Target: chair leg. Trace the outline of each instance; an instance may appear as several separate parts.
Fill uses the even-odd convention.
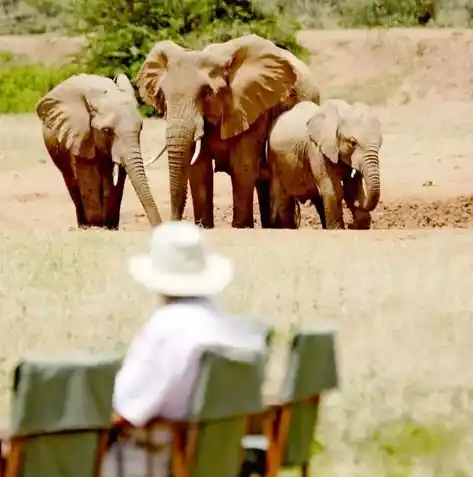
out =
[[[308,461],[301,466],[301,477],[308,477],[308,468],[309,466]]]

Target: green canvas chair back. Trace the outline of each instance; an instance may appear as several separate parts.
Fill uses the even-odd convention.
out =
[[[11,415],[11,435],[24,437],[21,477],[92,477],[96,461],[100,435],[100,431],[110,426],[114,380],[121,363],[117,356],[83,355],[64,359],[28,359],[19,363],[15,369]]]
[[[326,390],[338,387],[338,380],[335,351],[335,334],[333,328],[300,330],[293,337],[287,370],[282,387],[281,397],[284,402],[297,401],[291,408],[291,415],[282,462],[283,467],[301,466],[309,462],[319,408],[319,401],[307,401],[306,399],[316,396]]]
[[[245,432],[246,419],[249,414],[261,412],[263,408],[262,390],[263,378],[260,372],[264,354],[224,348],[214,348],[206,351],[202,357],[200,372],[193,395],[190,411],[189,420],[198,422],[198,431],[193,462],[191,466],[190,477],[217,477],[238,475],[242,456],[240,442]]]
[[[270,357],[271,347],[274,335],[274,327],[271,326],[258,319],[257,317],[245,315],[246,316],[238,315],[232,315],[232,318],[235,322],[236,329],[252,334],[262,336],[266,347],[266,353],[262,362],[261,371],[264,375],[265,371],[265,367]]]

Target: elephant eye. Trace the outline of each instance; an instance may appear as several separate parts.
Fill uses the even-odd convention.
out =
[[[353,137],[352,136],[349,140],[350,145],[354,148],[354,146],[355,148],[357,144],[357,140]]]

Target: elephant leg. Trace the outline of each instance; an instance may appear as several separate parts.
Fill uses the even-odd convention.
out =
[[[44,143],[53,162],[60,172],[61,172],[69,194],[74,204],[76,215],[76,219],[78,227],[83,227],[86,223],[85,218],[85,214],[79,187],[71,162],[76,160],[68,153],[60,150],[58,144],[45,137],[44,138]]]
[[[342,206],[343,194],[343,189],[341,181],[336,177],[325,176],[320,183],[320,188],[323,204],[327,229],[345,229]]]
[[[252,124],[248,130],[237,137],[229,140],[225,144],[226,150],[229,157],[229,171],[231,176],[233,189],[233,216],[232,227],[237,228],[254,228],[253,204],[254,196],[254,188],[260,186],[257,182],[258,179],[269,179],[264,177],[260,177],[262,155],[265,148],[265,140],[271,119],[269,111]],[[261,191],[259,193],[262,200],[262,205],[260,205],[260,213],[263,212],[263,222],[267,222],[265,215],[268,210],[268,206],[263,197],[269,191],[264,191],[264,187],[261,183]]]
[[[63,176],[67,188],[70,196],[74,204],[76,212],[76,219],[78,227],[82,227],[86,226],[86,217],[79,186],[74,174],[71,164],[69,159],[65,161],[62,161],[61,172]]]
[[[343,181],[343,188],[344,200],[352,215],[353,221],[353,225],[348,226],[351,228],[361,230],[367,230],[371,228],[371,212],[363,210],[355,206],[356,201],[362,204],[365,199],[365,195],[363,187],[363,177],[357,172],[354,178],[351,177],[351,171],[348,171],[345,175]]]
[[[254,228],[253,205],[254,191],[256,184],[256,180],[254,172],[250,169],[238,168],[238,170],[233,170],[231,174],[233,194],[233,213],[232,228]]]
[[[189,177],[194,213],[194,223],[204,228],[214,228],[213,198],[214,192],[214,176],[212,160],[206,157],[200,157],[198,161],[192,166]]]
[[[116,185],[113,184],[113,174],[114,164],[109,157],[102,162],[101,168],[102,186],[103,192],[102,215],[104,219],[104,226],[109,229],[116,230],[119,228],[121,206],[123,195],[125,182],[127,174],[125,170],[122,166],[118,166],[118,177]]]
[[[288,228],[293,229],[299,229],[301,221],[301,216],[300,205],[296,198],[290,196],[288,203],[285,213],[287,215],[286,222],[288,224]]]
[[[104,219],[102,211],[103,207],[103,192],[101,172],[96,162],[88,159],[76,158],[77,179],[84,209],[86,226],[91,226],[104,227]]]
[[[259,159],[254,152],[258,148],[252,147],[253,152],[241,142],[234,144],[230,152],[230,157],[229,166],[232,185],[233,209],[233,213],[232,228],[254,228],[253,206],[254,192],[257,180],[257,162]],[[250,144],[254,145],[253,140]]]
[[[277,175],[275,174],[271,180],[271,220],[270,220],[272,227],[279,228],[296,229],[300,224],[300,210],[298,202],[293,197],[289,196],[283,188]]]
[[[322,197],[318,194],[311,199],[311,200],[319,216],[321,223],[323,229],[327,229],[326,218],[324,206]]]
[[[266,179],[258,179],[256,183],[256,188],[258,197],[258,201],[260,213],[261,223],[262,228],[271,228],[271,222],[270,217],[271,213],[270,196],[270,180]]]
[[[298,214],[301,210],[296,206],[298,205],[296,201],[293,197],[286,197],[279,202],[278,211],[275,221],[276,228],[297,229],[300,225],[300,217]]]

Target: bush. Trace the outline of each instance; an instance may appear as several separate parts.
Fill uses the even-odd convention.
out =
[[[69,12],[69,2],[61,0],[0,0],[0,35],[19,34],[39,34],[52,31],[55,32],[61,31],[66,23]]]
[[[471,26],[473,18],[473,0],[273,0],[273,4],[282,11],[290,12],[296,16],[304,28],[321,28],[344,27],[356,28],[377,27],[402,27],[432,25],[439,26],[460,27]]]
[[[341,26],[346,27],[371,27],[382,26],[386,27],[415,26],[426,23],[425,20],[434,19],[438,0],[343,0],[340,5],[343,16],[341,20]]]
[[[130,2],[123,0],[77,0],[75,7],[75,14],[77,21],[74,32],[88,35],[89,44],[82,54],[76,58],[89,71],[111,77],[122,71],[133,80],[154,42],[166,39],[170,39],[183,46],[191,48],[200,48],[211,42],[221,42],[249,33],[255,33],[271,40],[305,59],[307,52],[296,40],[295,35],[300,26],[293,18],[270,11],[264,12],[250,0],[145,0]],[[154,115],[154,109],[142,105],[142,111],[146,116]]]
[[[41,64],[27,64],[7,53],[0,53],[0,113],[23,113],[35,111],[35,105],[37,101],[53,87],[71,75],[81,71],[81,67],[76,65],[54,66],[45,66]]]

